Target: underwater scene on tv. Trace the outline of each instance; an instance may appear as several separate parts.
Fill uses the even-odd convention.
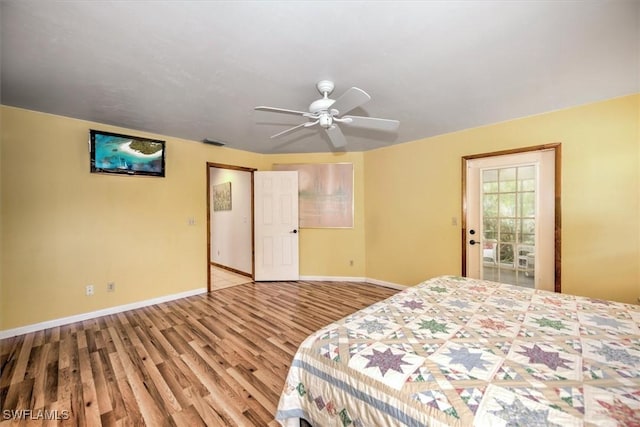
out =
[[[94,142],[94,159],[91,169],[100,172],[155,175],[164,176],[164,143],[159,141],[153,141],[118,135],[94,132],[93,134]]]

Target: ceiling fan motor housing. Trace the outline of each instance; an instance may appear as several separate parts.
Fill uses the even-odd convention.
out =
[[[334,82],[327,80],[320,80],[316,85],[317,88],[319,92],[323,95],[327,94],[328,95],[333,92],[334,88],[335,87]]]

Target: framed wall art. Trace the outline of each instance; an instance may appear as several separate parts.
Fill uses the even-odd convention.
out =
[[[272,169],[280,171],[298,171],[299,193],[299,220],[301,228],[353,228],[354,203],[353,198],[354,176],[353,163],[319,163],[317,164],[274,164]]]
[[[231,186],[231,182],[227,182],[219,184],[213,186],[213,211],[228,211],[232,210]]]

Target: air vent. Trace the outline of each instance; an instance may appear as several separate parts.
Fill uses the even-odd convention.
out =
[[[225,143],[213,140],[208,138],[205,138],[201,141],[204,142],[204,143],[216,146],[224,146],[225,144]]]

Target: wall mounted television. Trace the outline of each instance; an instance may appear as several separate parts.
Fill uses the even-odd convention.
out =
[[[90,129],[90,172],[97,173],[154,176],[165,177],[165,141],[120,134]]]

